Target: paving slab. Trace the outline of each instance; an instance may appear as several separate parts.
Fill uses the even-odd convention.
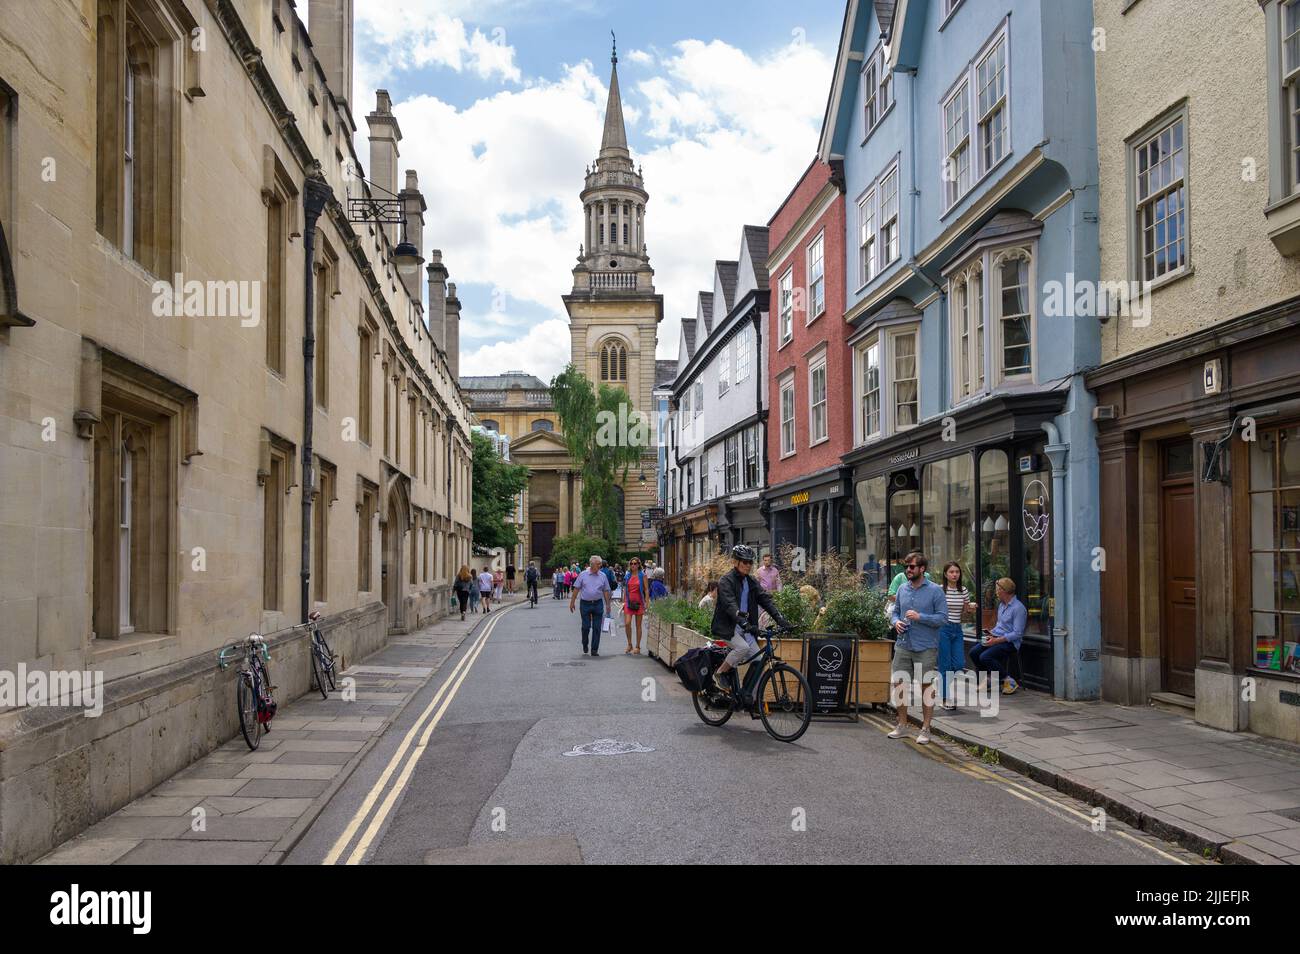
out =
[[[1136,819],[1145,830],[1156,831],[1199,852],[1208,847],[1235,861],[1293,863],[1300,852],[1300,817],[1290,818],[1300,807],[1300,747],[1245,732],[1229,733],[1199,724],[1189,717],[1146,706],[1126,707],[1104,702],[1068,702],[1023,688],[1012,696],[1000,696],[997,716],[982,719],[976,711],[936,712],[932,724],[940,733],[965,744],[985,746],[996,751],[1002,764],[1089,802]],[[908,713],[911,721],[919,723],[919,713]]]
[[[448,619],[389,642],[375,654],[342,673],[356,680],[356,701],[345,701],[339,691],[323,700],[315,690],[281,706],[268,735],[254,752],[238,736],[39,860],[47,864],[254,864],[283,858],[335,790],[414,695],[487,616],[465,620]],[[205,831],[192,831],[192,810],[200,806],[206,811]],[[522,604],[522,597],[506,602]]]

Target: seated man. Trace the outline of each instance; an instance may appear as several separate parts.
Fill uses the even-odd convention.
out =
[[[1016,587],[1014,581],[1003,577],[996,582],[996,593],[999,603],[997,610],[997,622],[993,630],[985,630],[982,644],[971,649],[970,656],[977,674],[982,671],[990,671],[1002,682],[1002,693],[1010,695],[1016,691],[1018,683],[1006,673],[1009,660],[1013,653],[1020,648],[1027,621],[1027,609],[1015,596]]]
[[[715,673],[715,683],[725,693],[730,691],[730,679],[724,678],[726,674],[751,658],[759,649],[756,637],[759,615],[755,608],[765,611],[781,627],[789,626],[771,596],[751,574],[755,557],[754,551],[748,546],[740,544],[733,547],[731,553],[734,560],[734,569],[720,578],[711,629],[714,638],[728,641],[731,650]]]

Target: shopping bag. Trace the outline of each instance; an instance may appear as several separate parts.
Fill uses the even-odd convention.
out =
[[[609,633],[612,629],[612,618],[607,616],[603,619],[602,626],[602,633]]]

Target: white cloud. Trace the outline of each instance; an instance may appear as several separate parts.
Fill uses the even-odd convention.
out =
[[[510,370],[522,370],[533,374],[547,382],[561,371],[570,359],[571,343],[567,319],[555,318],[537,324],[522,337],[482,346],[472,351],[461,350],[460,375],[494,375]]]
[[[497,286],[507,297],[496,313],[463,314],[462,341],[470,348],[477,333],[500,333],[506,339],[462,356],[465,373],[496,373],[512,367],[549,377],[568,360],[568,330],[563,318],[546,319],[520,337],[519,313],[541,308],[553,315],[570,287],[582,233],[580,195],[584,167],[597,155],[606,97],[603,69],[599,73],[588,63],[562,67],[556,80],[530,80],[459,109],[431,95],[420,95],[394,105],[403,133],[401,167],[420,171],[426,199],[426,247],[442,249],[453,281]],[[623,89],[635,160],[642,164],[648,191],[647,242],[658,288],[665,295],[665,319],[660,327],[659,356],[674,356],[681,314],[694,314],[696,291],[711,287],[714,259],[737,257],[742,224],[764,225],[813,156],[832,65],[830,57],[808,44],[793,44],[758,58],[720,41],[682,40],[670,56],[658,58],[657,74]],[[634,149],[638,128],[655,143],[647,153]],[[511,301],[531,302],[535,309],[518,309]]]
[[[515,49],[505,41],[506,32],[503,27],[491,27],[486,34],[478,28],[468,29],[464,20],[441,11],[425,10],[408,13],[402,5],[372,4],[358,12],[354,26],[364,39],[361,45],[381,51],[379,60],[366,63],[365,72],[369,78],[381,81],[396,71],[442,66],[458,72],[471,71],[486,81],[495,77],[515,83],[522,81],[522,74],[515,62]]]
[[[647,51],[638,49],[633,49],[625,54],[625,58],[631,62],[640,65],[652,65],[655,60],[653,54]]]

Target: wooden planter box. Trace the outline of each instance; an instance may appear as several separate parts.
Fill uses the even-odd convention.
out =
[[[857,674],[857,702],[861,705],[888,702],[893,640],[860,640],[857,644],[856,670]],[[782,660],[800,671],[805,671],[801,658],[803,640],[797,639],[773,640],[776,653]]]

